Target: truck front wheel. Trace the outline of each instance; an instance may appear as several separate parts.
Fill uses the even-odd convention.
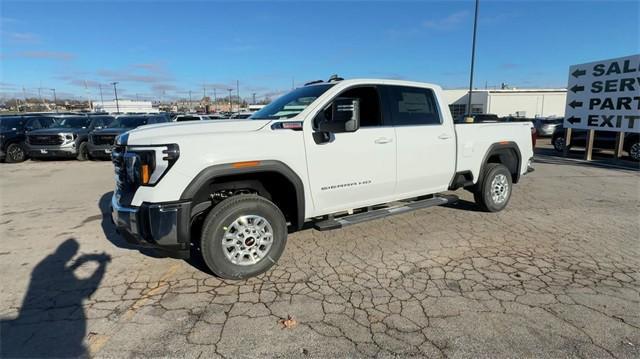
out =
[[[255,276],[266,271],[275,264],[283,252],[287,241],[287,227],[285,217],[277,206],[265,198],[252,194],[244,194],[228,198],[216,205],[205,218],[202,233],[200,246],[203,258],[210,270],[221,278],[230,279],[243,279]]]
[[[474,194],[475,201],[484,211],[491,212],[496,212],[500,211],[506,207],[510,199],[512,188],[512,182],[511,173],[504,165],[496,163],[488,163],[485,167],[484,175],[480,179],[480,181],[477,185]]]

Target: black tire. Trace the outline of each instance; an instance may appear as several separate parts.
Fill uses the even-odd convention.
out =
[[[8,163],[17,163],[22,162],[26,160],[27,156],[25,149],[18,143],[12,143],[7,147],[5,161]]]
[[[630,158],[636,161],[640,161],[640,141],[636,139],[628,148],[628,151]]]
[[[80,144],[78,148],[77,159],[77,160],[81,161],[85,161],[90,159],[90,157],[88,149],[88,145],[86,141],[81,143]]]
[[[474,199],[477,205],[479,205],[482,210],[489,212],[497,212],[503,210],[507,205],[510,199],[512,191],[512,179],[511,174],[507,168],[504,165],[496,163],[489,163],[485,165],[484,172],[477,185],[474,194]],[[500,188],[506,188],[506,192],[503,199],[498,201],[494,200],[494,190],[500,191]],[[498,186],[498,189],[493,188],[494,186]],[[499,198],[503,196],[499,195],[496,197]],[[496,181],[494,184],[494,178]]]
[[[244,279],[258,275],[268,270],[277,262],[284,250],[287,239],[287,227],[285,217],[277,206],[263,197],[253,194],[244,194],[227,198],[214,207],[205,218],[202,231],[200,247],[204,261],[210,270],[221,278],[228,279]],[[223,251],[223,237],[236,220],[243,216],[260,216],[268,222],[273,231],[271,246],[262,259],[253,264],[243,265],[234,263]],[[250,237],[246,237],[248,242]]]
[[[553,148],[554,146],[555,151],[559,152],[563,152],[564,150],[565,142],[565,138],[561,136],[556,136],[558,137],[553,138],[552,142]]]

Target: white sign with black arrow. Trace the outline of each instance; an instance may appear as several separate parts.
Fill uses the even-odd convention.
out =
[[[594,62],[571,66],[569,72],[564,127],[568,128],[589,129],[600,131],[631,132],[640,133],[640,54],[625,57]]]

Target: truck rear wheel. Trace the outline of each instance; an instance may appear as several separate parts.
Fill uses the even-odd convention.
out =
[[[216,275],[226,279],[243,279],[255,276],[266,271],[275,264],[283,252],[287,241],[287,227],[285,217],[277,206],[265,198],[252,194],[244,194],[228,198],[216,205],[205,218],[202,233],[200,246],[205,263]]]
[[[478,184],[474,193],[475,202],[485,211],[490,212],[496,212],[500,211],[506,207],[510,199],[512,188],[512,182],[511,173],[504,165],[496,163],[488,163],[485,167],[485,171]]]

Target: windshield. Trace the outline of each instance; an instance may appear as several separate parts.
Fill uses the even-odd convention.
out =
[[[78,128],[89,127],[91,121],[92,120],[86,117],[70,117],[68,118],[64,118],[58,119],[56,127],[65,128]]]
[[[330,88],[334,84],[323,84],[321,85],[316,85],[308,86],[296,89],[286,94],[267,105],[263,108],[252,115],[249,119],[284,119],[294,117],[300,113],[320,96]]]
[[[112,128],[135,128],[147,124],[147,117],[118,117],[107,127]]]
[[[17,129],[22,127],[24,123],[23,119],[19,117],[3,117],[5,118],[0,118],[0,129],[3,130],[11,130],[15,128]]]

